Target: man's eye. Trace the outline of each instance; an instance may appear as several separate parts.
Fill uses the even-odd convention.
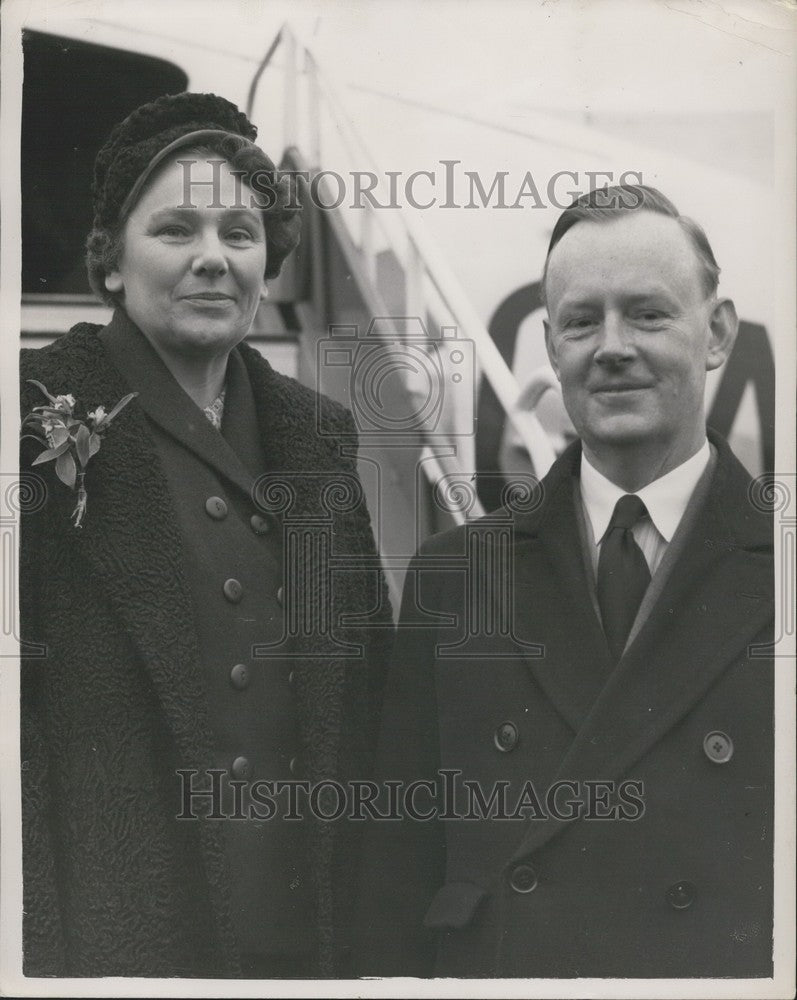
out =
[[[636,316],[637,320],[645,324],[654,324],[662,322],[666,317],[664,313],[659,310],[648,309],[638,312]]]
[[[585,330],[590,328],[595,325],[595,321],[593,317],[585,316],[570,317],[566,322],[565,325],[567,329],[576,330]]]

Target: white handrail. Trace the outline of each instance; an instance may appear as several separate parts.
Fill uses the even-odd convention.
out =
[[[433,286],[464,338],[473,342],[478,363],[528,452],[537,476],[545,475],[556,456],[552,442],[522,394],[519,384],[460,284],[445,256],[420,220],[408,213],[398,216],[389,209],[377,214],[369,207],[365,207],[358,248],[368,275],[376,276],[373,223],[377,222],[390,248],[405,271],[407,290],[407,314],[425,318],[426,312],[425,280]],[[301,66],[308,79],[308,117],[311,169],[316,170],[322,163],[321,126],[322,104],[326,106],[340,136],[349,148],[354,147],[362,165],[377,173],[375,159],[348,114],[336,84],[307,41],[301,38],[294,28],[286,22],[261,63],[249,94],[248,113],[252,113],[257,83],[280,43],[286,44],[288,51],[286,76],[285,137],[294,144],[299,133],[298,110],[298,49],[302,52]]]

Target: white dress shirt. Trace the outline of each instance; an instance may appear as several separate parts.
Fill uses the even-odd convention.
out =
[[[640,519],[632,530],[636,541],[643,553],[652,577],[655,572],[682,518],[696,486],[709,463],[710,451],[708,441],[704,440],[702,447],[688,460],[635,493],[643,501],[649,515]],[[596,578],[601,545],[618,499],[627,493],[595,469],[582,452],[581,463],[580,486],[585,515],[592,534],[590,556]]]

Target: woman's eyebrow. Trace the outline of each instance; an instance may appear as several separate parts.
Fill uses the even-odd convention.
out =
[[[173,206],[155,210],[150,217],[151,221],[157,222],[163,219],[169,219],[180,218],[191,219],[196,217],[199,210],[195,207],[181,206]],[[254,221],[260,217],[260,211],[243,206],[235,206],[227,207],[221,206],[216,210],[225,218],[238,219]]]

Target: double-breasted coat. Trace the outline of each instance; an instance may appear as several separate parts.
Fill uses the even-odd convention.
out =
[[[55,478],[52,464],[28,468],[39,449],[23,447],[23,476],[39,475],[22,522],[21,565],[24,968],[27,975],[237,975],[241,969],[240,943],[231,909],[231,856],[257,848],[256,840],[228,841],[230,822],[178,821],[177,768],[204,774],[230,757],[233,778],[247,775],[246,758],[232,760],[239,729],[233,704],[245,705],[240,738],[260,746],[270,766],[312,782],[367,777],[392,620],[355,463],[356,438],[349,412],[276,372],[258,353],[243,343],[229,357],[227,410],[234,431],[239,396],[255,415],[255,436],[238,426],[237,455],[157,363],[139,377],[140,395],[117,416],[87,470],[88,507],[82,528],[71,522],[76,495]],[[23,414],[44,400],[27,379],[36,378],[53,394],[72,394],[81,408],[111,407],[132,388],[125,376],[141,361],[143,336],[119,310],[107,329],[82,323],[43,350],[21,352]],[[311,971],[318,976],[344,973],[358,843],[353,825],[312,820],[301,879],[308,886]],[[282,657],[259,659],[248,643],[283,636]],[[299,582],[263,532],[271,524],[271,538],[290,539]],[[271,899],[250,898],[249,910],[262,906],[278,935],[280,891]],[[139,360],[124,357],[126,337],[139,343]],[[192,546],[193,532],[210,532],[211,547]],[[303,600],[290,624],[290,588]],[[295,719],[295,733],[284,719],[283,706]],[[237,873],[238,888],[247,883],[247,871]],[[268,952],[269,926],[260,929]]]
[[[670,571],[652,581],[653,599],[618,665],[612,666],[597,610],[592,573],[580,539],[579,443],[558,459],[524,512],[505,509],[429,540],[411,565],[386,692],[377,773],[406,787],[422,779],[436,782],[434,795],[420,787],[408,807],[395,797],[390,808],[406,817],[370,823],[362,887],[359,969],[369,974],[507,977],[565,977],[768,976],[772,968],[773,679],[771,649],[774,586],[771,519],[751,491],[751,480],[723,440],[710,433],[714,461],[670,546]]]

